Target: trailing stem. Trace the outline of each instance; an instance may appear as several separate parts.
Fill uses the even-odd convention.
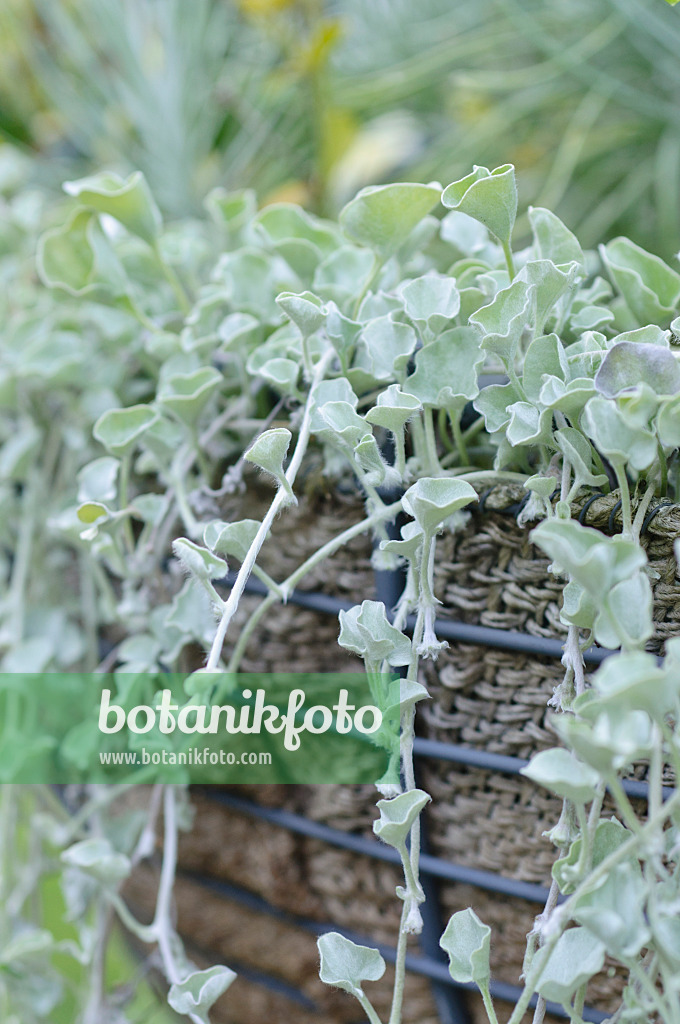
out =
[[[270,585],[270,592],[255,609],[242,629],[228,665],[228,672],[236,672],[253,631],[268,609],[281,600],[285,603],[293,590],[306,574],[350,541],[378,524],[394,519],[401,509],[401,500],[382,507],[370,516],[339,534],[328,542],[307,559],[282,583]]]
[[[586,894],[596,890],[618,864],[635,855],[637,849],[649,839],[680,806],[680,789],[669,798],[656,815],[650,816],[646,824],[603,859],[555,912],[552,917],[553,927],[541,951],[542,955],[535,957],[520,997],[507,1024],[520,1024],[534,993],[545,963],[570,919],[570,907]]]
[[[614,468],[621,495],[622,533],[628,539],[634,539],[632,520],[632,514],[630,492],[627,476],[624,467],[620,464],[616,464]]]
[[[218,665],[229,624],[237,608],[247,581],[261,548],[269,533],[272,524],[279,510],[290,500],[284,487],[280,486],[267,514],[262,522],[242,564],[219,623],[206,666],[209,671],[215,671]],[[328,351],[320,360],[315,370],[302,421],[295,450],[285,475],[288,487],[292,488],[308,444],[310,435],[312,410],[316,389],[334,355],[333,351]]]

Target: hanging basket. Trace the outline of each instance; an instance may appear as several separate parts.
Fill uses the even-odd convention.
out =
[[[315,936],[300,922],[318,922],[319,931],[338,926],[374,942],[394,945],[401,911],[394,889],[401,881],[400,868],[290,831],[198,793],[194,829],[181,840],[177,925],[190,946],[206,963],[225,962],[242,971],[224,1003],[230,1024],[294,1020],[334,1024],[358,1019],[353,1003],[318,982]],[[548,559],[529,542],[530,527],[517,526],[516,515],[524,490],[503,485],[485,495],[461,531],[438,539],[435,575],[440,619],[562,641],[566,631],[559,618],[561,583],[548,572]],[[558,658],[453,640],[435,662],[426,662],[422,674],[433,698],[419,705],[419,736],[522,760],[557,741],[549,723],[548,702],[564,674]],[[430,853],[448,862],[547,887],[556,850],[543,835],[559,818],[562,803],[520,775],[426,758],[420,760],[419,784],[433,796],[425,817]],[[356,670],[359,663],[337,646],[337,618],[291,605],[273,607],[251,639],[240,668],[244,671],[325,671]],[[470,905],[492,929],[492,973],[496,980],[518,985],[527,936],[541,905],[448,881],[438,886],[442,919]],[[312,552],[363,515],[355,495],[305,498],[274,525],[273,540],[264,547],[260,564],[277,580],[285,578]],[[374,786],[227,786],[227,792],[371,839],[376,797]],[[648,514],[642,539],[653,574],[655,633],[649,649],[662,654],[665,638],[680,634],[680,589],[672,543],[680,534],[680,506],[664,504]],[[355,602],[375,596],[368,537],[361,535],[312,572],[301,585],[304,589]],[[408,973],[403,1024],[435,1024],[439,1021],[427,978]],[[586,524],[612,534],[621,530],[615,495],[580,501],[571,511]],[[617,1005],[623,979],[605,971],[589,985],[588,1002],[605,1012]],[[391,970],[380,982],[372,983],[371,996],[380,1014],[389,1013]],[[139,871],[130,884],[129,895],[138,905],[153,888]],[[279,982],[278,993],[247,978],[261,970]],[[259,600],[248,595],[239,611],[235,635]],[[468,996],[473,1020],[487,1021],[476,996]],[[288,988],[300,990],[310,1004],[295,1003]],[[273,925],[263,901],[279,913]],[[258,515],[254,504],[240,515]],[[242,889],[253,897],[244,903]]]
[[[561,585],[548,571],[549,560],[529,541],[530,528],[519,528],[514,514],[523,495],[521,488],[496,488],[486,499],[483,510],[475,508],[464,532],[439,539],[435,572],[437,594],[442,601],[441,617],[487,627],[516,631],[538,638],[565,638],[566,629],[559,620]],[[421,704],[421,733],[429,738],[523,760],[560,741],[550,727],[548,702],[564,674],[560,661],[513,650],[487,649],[467,643],[451,643],[435,664],[426,663],[425,678],[433,700]],[[531,883],[549,886],[556,848],[542,835],[558,821],[562,802],[520,775],[448,764],[429,759],[424,762],[420,783],[433,797],[426,812],[432,853],[457,863]],[[470,905],[492,929],[492,968],[497,979],[516,984],[521,972],[527,934],[540,907],[520,900],[456,886],[441,886],[440,895],[444,917]],[[642,539],[652,572],[659,575],[653,584],[655,632],[648,649],[662,655],[665,639],[680,634],[680,589],[672,543],[680,533],[680,505],[661,505],[648,516]],[[615,494],[580,501],[571,512],[585,524],[610,534],[621,530]],[[623,980],[602,974],[589,985],[588,1001],[604,1012],[617,1006]],[[614,813],[614,805],[605,802],[603,813]],[[633,801],[639,812],[645,809],[644,801]]]

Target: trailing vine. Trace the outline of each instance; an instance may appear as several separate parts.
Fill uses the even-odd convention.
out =
[[[219,673],[234,673],[265,614],[326,558],[362,532],[376,537],[375,567],[405,566],[407,584],[395,609],[369,599],[340,614],[339,644],[363,659],[372,695],[388,711],[383,678],[399,669],[400,782],[380,780],[374,834],[399,852],[404,874],[390,1024],[401,1024],[408,937],[421,931],[420,816],[431,797],[416,786],[412,760],[416,705],[429,697],[420,668],[440,652],[434,579],[438,535],[461,527],[482,490],[505,481],[523,485],[528,496],[520,517],[563,585],[564,680],[551,701],[561,746],[536,754],[524,774],[565,801],[550,837],[557,852],[550,898],[528,939],[523,990],[507,1024],[518,1024],[536,995],[535,1024],[543,1019],[546,999],[561,1003],[575,1024],[581,1021],[587,985],[609,955],[626,970],[628,979],[616,1021],[680,1021],[677,833],[680,796],[663,790],[664,767],[679,767],[680,637],[669,640],[662,660],[644,650],[653,632],[653,580],[640,538],[645,518],[660,500],[676,497],[680,435],[680,370],[675,339],[680,332],[680,273],[624,238],[584,254],[575,236],[548,209],[530,208],[531,242],[523,249],[512,248],[518,195],[511,164],[491,170],[481,167],[446,187],[408,183],[363,189],[331,223],[285,203],[257,210],[248,192],[207,200],[212,223],[165,225],[142,175],[101,175],[67,184],[72,203],[66,222],[43,233],[37,256],[40,279],[62,297],[47,308],[47,329],[58,342],[50,353],[43,327],[27,305],[18,312],[17,338],[29,337],[44,378],[52,372],[57,403],[75,398],[85,448],[76,462],[64,441],[43,447],[50,426],[34,379],[6,353],[1,367],[10,410],[3,422],[3,497],[20,527],[9,586],[13,602],[2,614],[3,672],[114,668],[122,703],[129,674],[184,673],[188,698],[207,697]],[[198,972],[181,951],[170,908],[183,791],[153,788],[150,812],[122,835],[107,825],[108,801],[90,792],[72,821],[47,790],[32,796],[48,809],[41,836],[80,886],[71,912],[80,929],[76,952],[91,972],[82,1021],[92,1024],[110,1004],[102,967],[113,915],[158,949],[172,1008],[194,1022],[204,1021],[235,975],[225,966]],[[351,481],[365,502],[365,515],[279,581],[257,564],[275,518],[299,499],[298,472],[313,452],[331,481]],[[24,596],[32,587],[29,553],[49,524],[50,558],[83,565],[82,593],[67,596],[51,630],[75,637],[70,648],[47,642],[24,612]],[[469,909],[453,915],[441,939],[454,981],[478,985],[491,1024],[498,1022],[490,990],[490,929]],[[363,987],[386,968],[381,954],[333,932],[320,937],[321,979],[354,995],[372,1024],[381,1020]],[[137,923],[121,897],[119,887],[148,853],[163,804],[163,862],[153,923]],[[220,520],[220,500],[246,486],[248,465],[259,468],[274,488],[269,510],[260,519]],[[617,497],[613,537],[578,523],[571,507],[596,489]],[[638,819],[620,782],[639,761],[648,764],[648,815]],[[251,572],[268,592],[237,635],[232,622]],[[69,367],[84,356],[78,330],[93,342],[94,399],[87,376],[69,380]],[[593,642],[616,651],[587,679],[582,652]],[[55,1003],[32,1001],[24,1022],[44,1019]],[[241,566],[226,600],[219,584],[233,559]],[[9,979],[3,986],[7,1020],[20,1000]],[[46,304],[45,289],[29,281],[26,296]],[[617,805],[614,819],[601,815],[605,790]],[[395,540],[385,530],[400,514],[406,521]],[[62,948],[43,932],[40,955]],[[14,796],[8,795],[2,813],[11,822]],[[21,932],[23,906],[10,910]],[[79,494],[67,483],[77,473]]]

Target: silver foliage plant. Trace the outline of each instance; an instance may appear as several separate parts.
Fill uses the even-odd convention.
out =
[[[579,1023],[589,980],[610,956],[629,973],[617,1021],[679,1020],[678,790],[663,799],[663,768],[679,766],[680,639],[668,640],[664,660],[644,651],[652,632],[652,591],[640,530],[653,500],[676,494],[680,437],[680,273],[623,237],[589,253],[547,208],[529,209],[532,243],[519,252],[511,244],[518,204],[514,168],[506,166],[479,168],[449,185],[403,183],[364,189],[330,223],[287,203],[258,209],[253,193],[215,191],[205,201],[210,219],[165,225],[143,176],[101,174],[65,185],[70,202],[39,241],[37,285],[24,259],[5,261],[5,272],[15,284],[8,343],[1,355],[3,543],[25,553],[4,568],[10,594],[0,618],[4,672],[103,666],[119,673],[186,671],[188,700],[209,691],[215,672],[235,672],[258,621],[316,565],[361,532],[375,533],[377,567],[407,566],[407,584],[395,610],[369,599],[340,616],[339,644],[363,658],[369,680],[401,667],[399,694],[401,785],[382,783],[374,834],[399,852],[405,873],[390,1024],[400,1022],[408,937],[420,931],[419,820],[430,797],[415,786],[412,758],[415,705],[428,698],[418,667],[439,653],[433,574],[438,534],[459,528],[480,490],[504,481],[524,486],[530,499],[522,515],[564,586],[565,679],[552,700],[562,745],[534,756],[524,773],[565,801],[562,816],[550,834],[557,853],[550,899],[528,939],[523,990],[508,1023],[519,1024],[536,995],[536,1023],[554,999]],[[126,830],[111,828],[104,800],[94,791],[70,822],[54,806],[40,818],[43,840],[59,851],[80,937],[75,951],[95,978],[80,1013],[88,1024],[108,1005],[101,974],[111,914],[158,948],[175,1011],[202,1022],[234,976],[225,966],[197,972],[181,953],[170,912],[178,827],[186,823],[180,788],[153,788],[151,813]],[[365,516],[304,562],[285,580],[271,580],[257,563],[274,518],[299,499],[298,471],[311,456],[321,458],[328,477],[353,481],[365,501]],[[490,929],[470,909],[452,916],[441,939],[454,981],[478,985],[492,1024],[498,1019],[490,992]],[[363,987],[386,970],[381,954],[332,932],[320,938],[321,979],[354,995],[373,1024],[380,1019]],[[118,891],[135,864],[150,853],[159,805],[164,804],[164,853],[154,922],[145,927],[133,918]],[[247,462],[261,469],[273,487],[272,505],[261,521],[221,522],[218,499],[242,486]],[[618,492],[623,533],[609,538],[571,518],[574,498],[595,488]],[[250,572],[258,574],[269,590],[224,656],[224,644]],[[637,818],[620,781],[639,760],[648,763],[648,814]],[[42,216],[19,196],[6,203],[6,221],[25,247]],[[50,565],[79,568],[79,590],[54,592],[35,551],[47,534]],[[3,983],[11,1012],[22,998],[22,1021],[45,1020],[55,1003],[14,993],[11,979]],[[617,651],[586,682],[582,652],[593,641]],[[46,451],[51,418],[41,398],[49,384],[63,424]],[[218,583],[232,558],[241,566],[226,600]],[[398,539],[388,539],[385,528],[401,512],[409,518]],[[617,803],[615,818],[600,814],[606,789]],[[15,899],[13,924],[20,935],[25,907]],[[481,388],[481,373],[499,374],[505,382]],[[190,660],[197,644],[207,652],[202,668]],[[39,955],[49,958],[52,939],[43,931]]]

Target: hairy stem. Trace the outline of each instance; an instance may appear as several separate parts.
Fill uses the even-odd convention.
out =
[[[498,1024],[498,1020],[488,984],[479,986],[485,1008],[490,1024]]]
[[[630,493],[627,476],[622,465],[616,464],[614,468],[621,495],[622,531],[623,535],[628,539],[633,539],[632,514]]]
[[[509,243],[503,241],[502,246],[508,272],[511,282],[513,281],[515,274],[514,262],[511,248]]]
[[[438,455],[434,427],[433,414],[433,410],[431,406],[425,406],[422,413],[424,428],[425,445],[427,464],[427,470],[431,475],[436,476],[441,475],[441,468]]]
[[[460,457],[461,463],[465,466],[469,466],[470,462],[464,434],[461,428],[461,420],[460,413],[456,411],[451,411],[449,415],[455,442]]]
[[[355,537],[365,532],[378,523],[393,519],[401,509],[401,501],[382,507],[378,511],[334,537],[307,559],[285,580],[267,595],[254,611],[242,629],[228,665],[228,672],[237,672],[248,642],[254,630],[268,609],[281,599],[285,602],[292,591],[305,575]]]
[[[229,624],[237,608],[247,581],[261,548],[269,533],[272,524],[278,512],[289,500],[285,487],[280,486],[272,503],[244,559],[219,623],[207,663],[207,669],[213,671],[217,669]],[[317,386],[321,381],[334,354],[329,350],[320,360],[315,370],[302,421],[295,450],[285,475],[288,486],[292,488],[309,441],[311,426],[312,407]]]
[[[402,910],[398,942],[396,952],[394,985],[389,1024],[400,1024],[401,1020],[405,980],[405,964],[407,948],[408,934],[405,929],[409,901],[405,901]]]
[[[370,1024],[382,1024],[382,1023],[374,1007],[366,996],[363,991],[359,994],[357,994],[357,998],[367,1017]]]
[[[190,311],[191,303],[186,291],[172,265],[166,261],[162,254],[159,245],[154,245],[153,251],[160,269],[168,282],[176,298],[180,310],[185,316]]]
[[[633,537],[636,541],[639,541],[641,529],[650,503],[655,491],[655,487],[654,483],[648,483],[645,493],[636,511],[635,517],[632,524],[632,529]]]

